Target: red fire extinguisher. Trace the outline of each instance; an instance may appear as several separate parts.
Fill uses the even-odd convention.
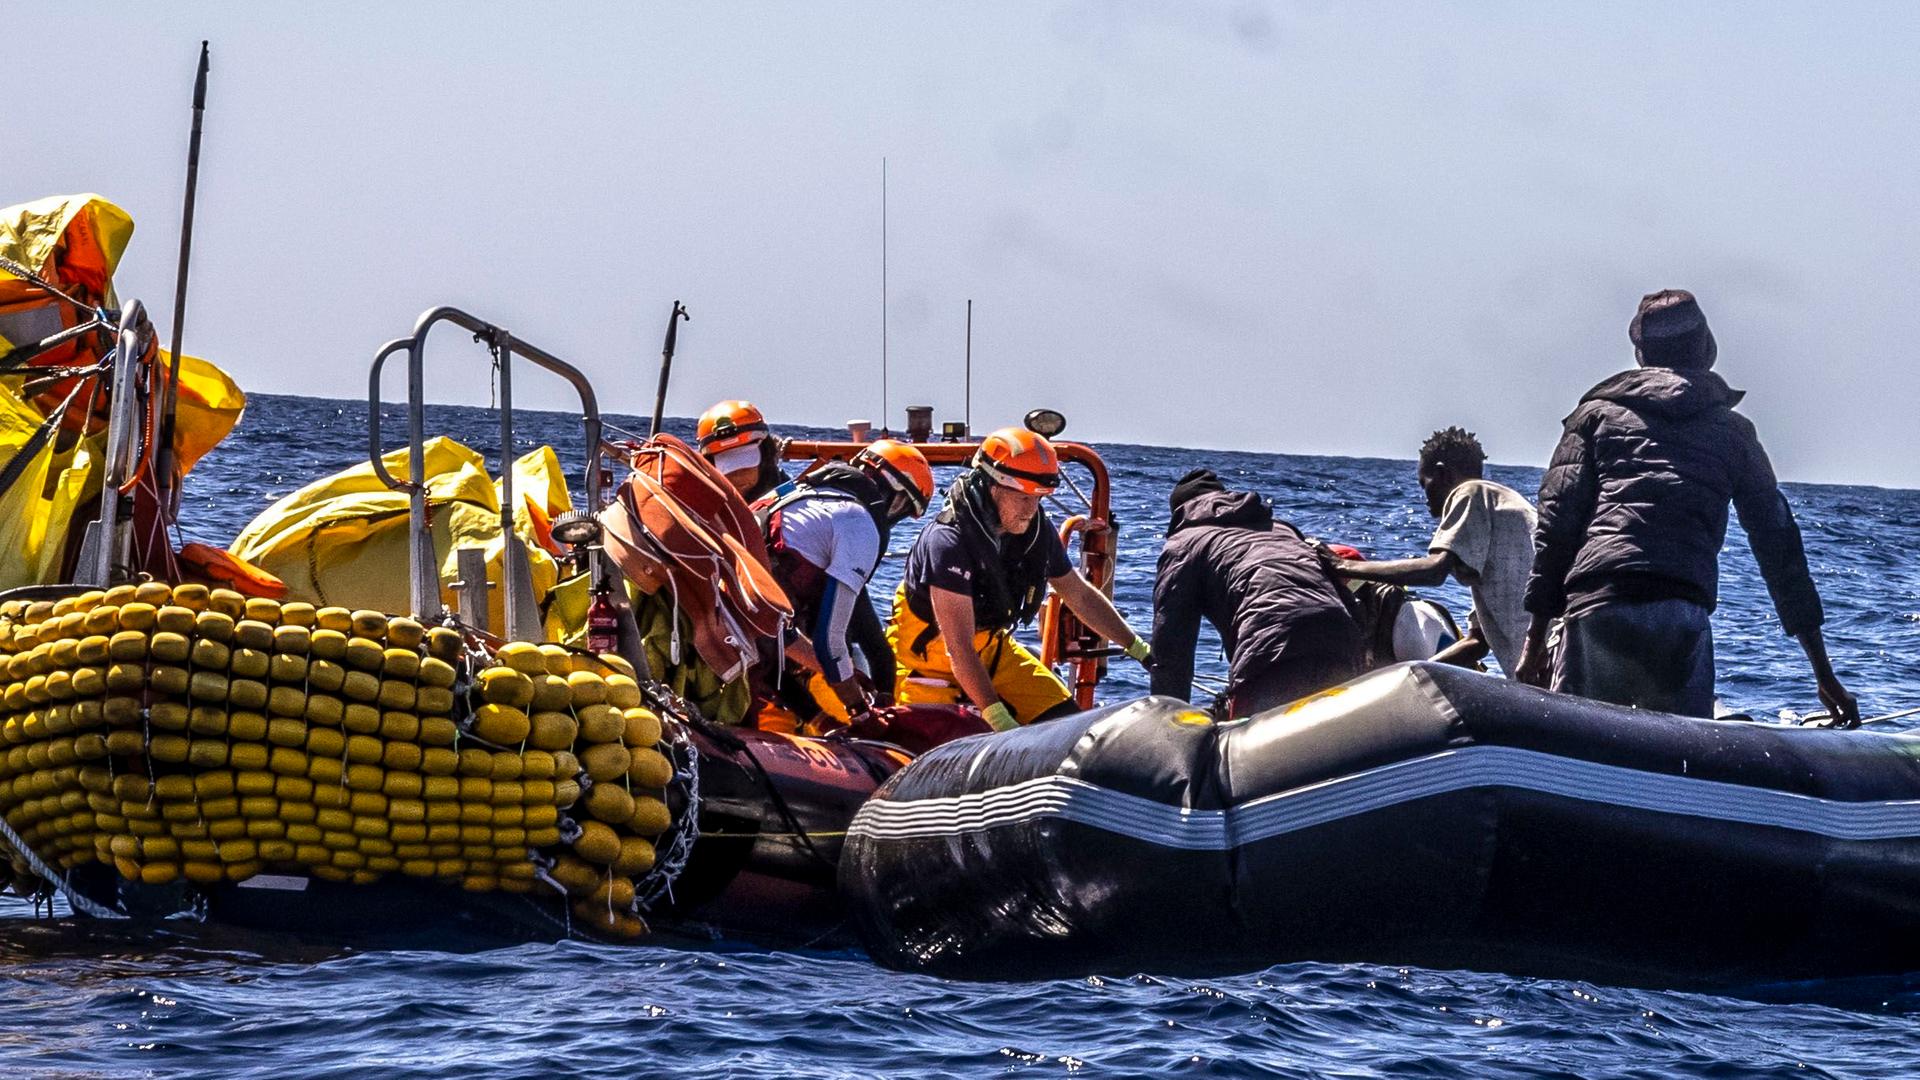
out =
[[[594,592],[587,617],[587,646],[594,653],[613,653],[618,651],[619,639],[619,622],[615,605],[609,591],[602,587]]]

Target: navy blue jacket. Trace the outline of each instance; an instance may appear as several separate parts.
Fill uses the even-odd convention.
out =
[[[1607,602],[1683,597],[1712,608],[1717,602],[1718,565],[1731,507],[1737,511],[1786,632],[1792,635],[1822,625],[1824,614],[1807,566],[1801,534],[1751,422],[1732,409],[1744,396],[1711,371],[1642,367],[1612,376],[1589,391],[1567,419],[1539,491],[1535,562],[1524,605],[1535,616],[1577,615]]]

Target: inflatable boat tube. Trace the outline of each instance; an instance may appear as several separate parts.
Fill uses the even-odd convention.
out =
[[[893,745],[856,739],[827,739],[752,730],[704,726],[691,732],[699,755],[700,789],[699,835],[685,869],[673,887],[670,904],[654,918],[654,923],[742,936],[771,943],[818,943],[844,929],[845,917],[835,881],[845,830],[857,810],[887,778],[908,762],[909,755]]]
[[[1689,719],[1593,703],[1450,667],[1405,663],[1249,720],[1221,724],[1175,699],[1149,698],[1014,732],[962,740],[931,751],[895,775],[854,818],[839,874],[859,931],[874,957],[892,967],[965,977],[1002,978],[1138,971],[1197,974],[1255,970],[1287,961],[1353,961],[1480,969],[1660,987],[1707,987],[1920,970],[1920,738]]]

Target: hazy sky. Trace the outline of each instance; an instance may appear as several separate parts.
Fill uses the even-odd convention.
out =
[[[452,302],[585,367],[611,410],[649,410],[665,314],[676,297],[690,306],[668,410],[690,416],[718,397],[749,396],[779,420],[827,424],[880,413],[880,171],[889,159],[891,399],[896,423],[910,400],[959,414],[965,300],[974,299],[975,425],[983,430],[1043,403],[1065,410],[1079,439],[1410,457],[1431,428],[1456,422],[1477,430],[1496,461],[1541,464],[1581,391],[1632,361],[1625,329],[1638,296],[1664,286],[1696,291],[1719,339],[1721,364],[1786,478],[1920,486],[1915,340],[1919,340],[1920,5],[1636,4],[1061,3],[715,4],[43,4],[6,7],[16,41],[44,41],[46,57],[25,59],[6,120],[7,201],[94,190],[126,206],[140,225],[119,278],[122,293],[170,310],[193,62],[202,36],[215,49],[186,342],[254,390],[360,397],[371,352],[432,305]],[[448,331],[428,360],[439,401],[486,402],[482,355]],[[529,374],[515,381],[521,402],[563,407],[565,387]]]

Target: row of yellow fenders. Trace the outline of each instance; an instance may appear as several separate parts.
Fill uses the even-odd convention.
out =
[[[664,794],[674,767],[660,751],[661,727],[624,660],[548,645],[510,643],[476,666],[464,634],[370,611],[277,602],[201,586],[145,583],[47,601],[0,603],[0,814],[35,855],[63,871],[98,859],[128,879],[147,883],[239,881],[275,868],[357,883],[397,874],[455,882],[472,891],[531,892],[559,885],[589,928],[615,937],[641,934],[634,883],[655,865],[654,840],[671,825]],[[0,851],[17,885],[31,878],[22,852]],[[535,849],[551,856],[550,874],[540,875]]]
[[[282,579],[293,595],[354,608],[394,611],[407,608],[408,495],[385,487],[367,462],[306,485],[276,501],[241,531],[230,552]],[[489,580],[497,585],[503,578],[504,546],[499,522],[501,485],[489,474],[483,455],[449,437],[437,436],[425,442],[423,459],[438,577],[442,583],[458,580],[457,549],[472,546],[484,552]],[[592,585],[586,574],[561,579],[558,551],[544,525],[574,507],[555,451],[544,445],[511,463],[516,497],[514,528],[528,548],[534,597],[543,607],[546,637],[554,642],[583,641]],[[752,695],[744,677],[725,683],[693,653],[686,613],[676,610],[669,595],[642,595],[629,589],[653,678],[719,723],[737,723],[746,712]],[[399,449],[384,456],[384,464],[396,476],[408,475],[407,450]],[[491,626],[503,625],[503,588],[489,589]],[[442,601],[450,606],[456,599],[443,583]],[[672,646],[677,636],[684,645],[677,653]]]

